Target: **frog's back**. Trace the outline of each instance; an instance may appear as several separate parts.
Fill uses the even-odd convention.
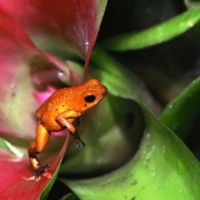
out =
[[[41,106],[40,106],[36,112],[36,115],[38,119],[42,119],[45,115],[45,118],[55,118],[63,110],[67,110],[68,108],[66,104],[67,96],[68,96],[69,88],[62,88],[53,93],[49,98],[45,100]]]

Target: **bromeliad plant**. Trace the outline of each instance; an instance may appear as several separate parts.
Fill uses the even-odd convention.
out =
[[[1,179],[3,183],[0,188],[0,198],[5,199],[46,199],[55,181],[61,181],[71,189],[72,193],[66,195],[62,199],[109,199],[146,199],[150,200],[165,199],[200,199],[200,164],[177,135],[186,135],[196,117],[200,96],[200,79],[195,80],[156,117],[153,113],[157,113],[158,107],[142,83],[134,75],[130,73],[112,57],[101,48],[96,47],[92,56],[92,51],[106,5],[106,0],[67,1],[63,0],[49,2],[45,1],[14,1],[0,1],[0,63],[1,79],[0,130],[1,136],[0,145]],[[58,88],[77,85],[92,77],[98,78],[108,88],[108,95],[98,106],[86,113],[80,120],[78,131],[87,145],[86,149],[76,149],[72,137],[72,144],[68,147],[70,136],[69,132],[54,133],[46,149],[41,155],[40,159],[44,164],[51,163],[49,170],[54,175],[51,179],[43,175],[35,180],[33,171],[28,161],[27,148],[29,143],[34,140],[35,128],[37,122],[34,113],[40,104]],[[168,40],[184,32],[194,26],[200,19],[200,8],[198,6],[168,21],[138,33],[130,33],[105,41],[103,48],[114,51],[136,50]],[[89,71],[88,66],[91,55],[92,67]],[[81,59],[85,61],[85,67],[81,67]]]
[[[20,1],[0,1],[0,41],[1,47],[0,54],[1,88],[1,102],[0,106],[1,114],[0,122],[1,142],[1,163],[2,171],[1,180],[4,184],[0,187],[0,197],[3,199],[37,199],[46,197],[57,176],[58,169],[69,142],[69,133],[65,132],[63,137],[53,138],[49,145],[49,149],[42,159],[44,163],[50,162],[52,166],[48,169],[53,172],[54,176],[50,179],[42,177],[38,180],[31,179],[34,173],[29,164],[27,152],[28,142],[33,141],[36,122],[35,117],[35,111],[41,102],[58,87],[65,85],[79,85],[83,80],[83,69],[71,62],[67,62],[69,58],[73,59],[78,57],[84,59],[87,67],[89,61],[105,7],[107,1],[53,1],[49,2],[45,1]],[[47,87],[50,88],[45,92],[41,93],[42,90],[46,90]],[[55,87],[48,87],[53,85]],[[87,71],[85,66],[85,72]]]

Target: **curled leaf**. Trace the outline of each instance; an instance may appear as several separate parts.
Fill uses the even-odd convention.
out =
[[[129,33],[111,38],[104,42],[104,45],[107,49],[115,51],[123,51],[140,49],[161,43],[169,40],[177,36],[193,27],[200,19],[200,6],[198,6],[194,8],[189,10],[178,16],[167,21],[137,33]]]

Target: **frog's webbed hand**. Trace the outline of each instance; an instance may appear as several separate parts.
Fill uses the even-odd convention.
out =
[[[82,140],[77,132],[75,131],[73,135],[75,139],[76,143],[76,147],[79,148],[80,148],[80,146],[79,141],[81,143],[83,147],[86,147],[86,145]]]
[[[50,164],[46,164],[46,165],[41,167],[40,164],[40,163],[36,155],[43,151],[47,144],[49,140],[50,136],[50,132],[46,130],[46,129],[39,121],[36,128],[36,138],[34,142],[30,143],[28,150],[29,158],[29,160],[34,170],[36,170],[36,173],[35,178],[38,178],[42,173],[47,171],[47,170],[50,166]]]
[[[77,118],[82,115],[81,114],[80,112],[70,111],[67,111],[63,112],[56,117],[57,122],[58,121],[61,126],[66,127],[67,130],[71,133],[72,133],[76,141],[76,147],[79,148],[80,148],[80,144],[78,143],[81,143],[84,148],[86,145],[81,139],[79,135],[76,131],[76,129],[73,124],[68,121],[67,119],[73,119]]]

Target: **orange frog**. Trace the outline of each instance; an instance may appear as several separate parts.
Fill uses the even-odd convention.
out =
[[[36,155],[37,154],[42,152],[46,146],[49,140],[51,132],[57,132],[62,130],[66,128],[68,131],[74,135],[78,148],[80,147],[79,142],[84,146],[85,146],[84,142],[81,139],[76,131],[76,129],[73,124],[74,120],[82,115],[86,111],[101,101],[105,96],[107,92],[106,87],[102,85],[97,79],[92,79],[87,82],[79,86],[72,87],[59,89],[48,98],[39,108],[36,112],[36,115],[38,119],[38,124],[37,122],[35,141],[30,144],[28,149],[29,159],[31,164],[33,168],[36,172],[35,178],[37,178],[43,173],[47,171],[50,165],[49,163],[44,166],[40,166],[39,160]]]

